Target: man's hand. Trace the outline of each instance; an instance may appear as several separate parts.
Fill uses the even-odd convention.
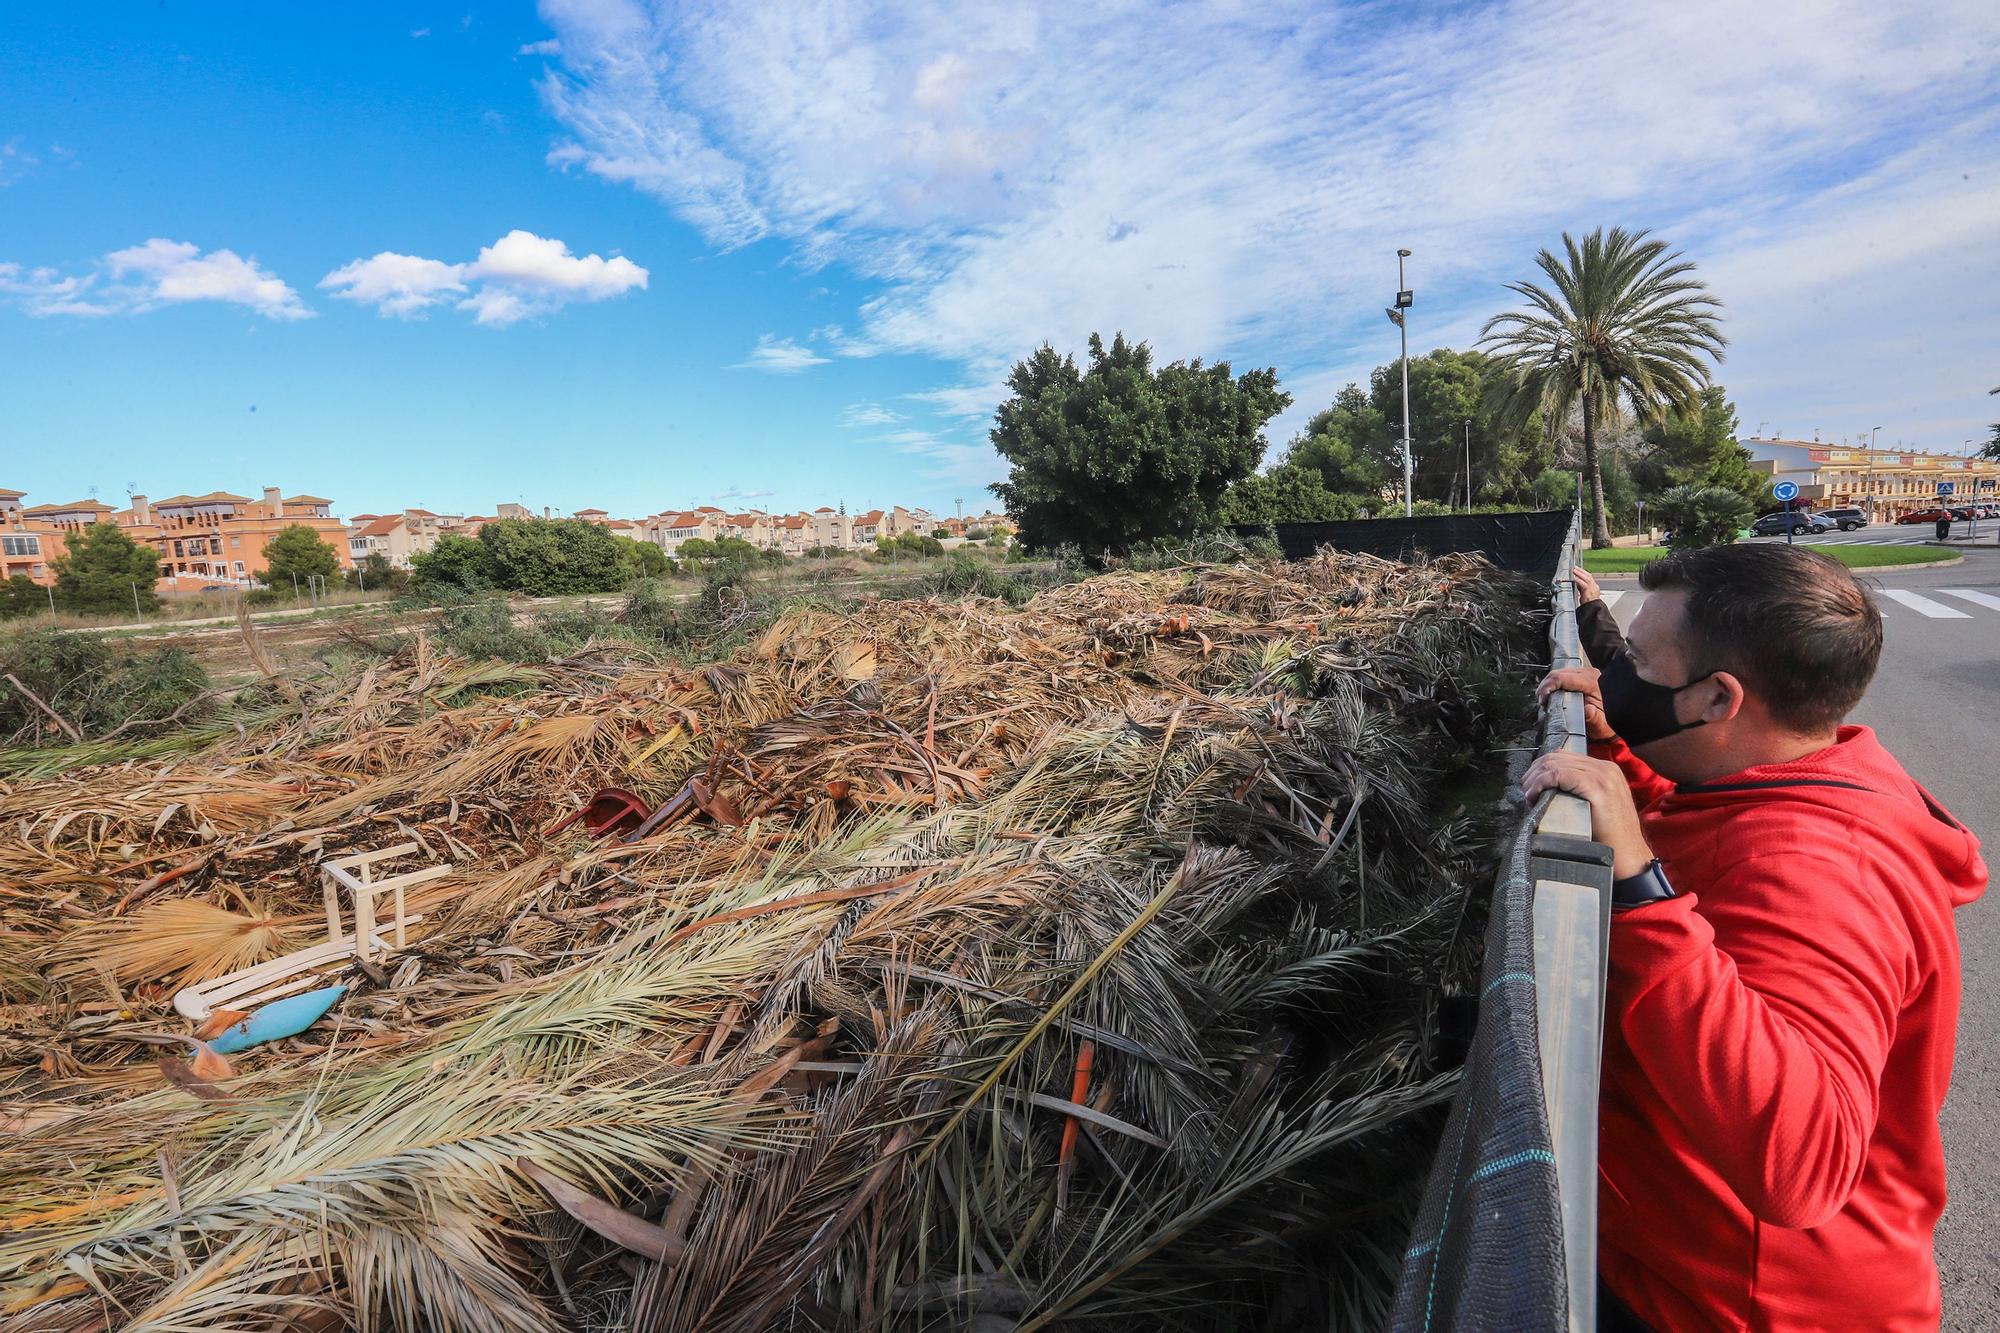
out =
[[[1576,591],[1577,601],[1579,605],[1598,600],[1601,595],[1600,587],[1594,575],[1579,566],[1572,567],[1572,581]]]
[[[1593,837],[1613,850],[1613,877],[1622,879],[1641,873],[1654,857],[1643,836],[1638,814],[1624,773],[1616,764],[1565,751],[1554,751],[1535,760],[1520,782],[1524,795],[1531,800],[1545,790],[1560,790],[1584,799],[1591,806]]]
[[[1585,667],[1572,667],[1553,670],[1542,680],[1537,689],[1538,704],[1546,704],[1550,696],[1557,691],[1574,691],[1584,695],[1585,727],[1587,737],[1594,741],[1609,740],[1616,735],[1605,716],[1598,669]]]

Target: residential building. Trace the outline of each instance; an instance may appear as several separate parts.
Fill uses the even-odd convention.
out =
[[[1857,507],[1878,521],[1937,504],[1940,483],[1950,483],[1953,502],[2000,499],[2000,460],[1916,451],[1874,449],[1800,440],[1752,438],[1741,441],[1750,454],[1752,468],[1776,481],[1789,480],[1800,486],[1798,505],[1806,508]]]
[[[642,539],[651,541],[658,546],[670,557],[675,556],[683,542],[697,538],[712,541],[720,534],[719,511],[686,511],[661,514],[647,520],[642,529]]]
[[[811,525],[811,539],[808,543],[808,548],[815,546],[838,549],[848,549],[852,544],[851,522],[847,515],[830,507],[822,506],[807,516]]]
[[[64,553],[66,540],[88,524],[107,521],[112,508],[95,500],[27,507],[21,503],[26,492],[0,488],[0,579],[22,575],[45,587],[54,584],[53,561]]]
[[[348,521],[347,536],[350,558],[357,565],[372,554],[380,554],[396,569],[410,569],[415,556],[430,552],[444,533],[462,531],[467,521],[464,516],[438,514],[423,508],[409,508],[396,515],[357,515]]]
[[[265,487],[259,500],[217,490],[200,496],[178,495],[157,501],[135,494],[130,507],[111,516],[135,541],[153,546],[160,560],[161,591],[192,590],[219,583],[246,587],[265,570],[264,548],[286,526],[304,525],[335,550],[340,567],[352,566],[347,528],[330,514],[331,499],[309,495],[283,496],[280,487]]]

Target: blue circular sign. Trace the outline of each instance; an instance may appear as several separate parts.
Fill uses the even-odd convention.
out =
[[[1773,488],[1774,497],[1782,502],[1796,499],[1800,491],[1798,485],[1790,481],[1779,481]]]

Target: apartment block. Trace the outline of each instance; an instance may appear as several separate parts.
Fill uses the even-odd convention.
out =
[[[2000,460],[1928,452],[1845,447],[1816,441],[1752,438],[1741,441],[1750,454],[1752,469],[1778,480],[1791,480],[1800,486],[1800,502],[1809,508],[1859,507],[1875,520],[1893,519],[1901,514],[1935,505],[1941,483],[1950,483],[1952,502],[2000,499]]]
[[[463,532],[469,523],[464,515],[440,515],[423,508],[407,508],[396,515],[362,514],[348,519],[347,542],[351,562],[359,564],[375,553],[381,555],[395,568],[409,570],[415,556],[433,551],[439,538],[449,532]]]

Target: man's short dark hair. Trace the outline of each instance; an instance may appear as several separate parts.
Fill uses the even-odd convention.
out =
[[[1800,545],[1741,544],[1675,553],[1647,564],[1639,576],[1643,589],[1685,591],[1685,659],[1690,669],[1726,671],[1739,678],[1779,723],[1803,734],[1816,734],[1839,724],[1860,701],[1879,664],[1884,632],[1879,609],[1845,565]]]

